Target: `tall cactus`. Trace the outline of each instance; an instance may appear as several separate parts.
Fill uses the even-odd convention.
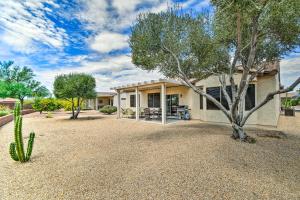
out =
[[[34,131],[30,133],[27,150],[26,154],[24,153],[24,149],[22,133],[22,122],[21,107],[20,103],[16,103],[16,105],[14,111],[14,132],[15,142],[11,143],[10,146],[9,152],[13,160],[23,162],[27,162],[30,158],[32,151],[35,135]]]

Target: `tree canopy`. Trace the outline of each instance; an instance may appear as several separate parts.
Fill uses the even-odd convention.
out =
[[[299,47],[300,41],[299,4],[297,0],[212,0],[213,13],[201,12],[202,13],[185,12],[178,7],[172,8],[160,13],[148,13],[139,15],[137,22],[132,28],[132,33],[130,37],[130,44],[132,51],[132,60],[139,68],[147,70],[159,70],[167,77],[179,79],[184,82],[196,92],[202,95],[215,104],[225,115],[233,127],[233,137],[244,141],[249,138],[243,130],[244,125],[251,114],[271,100],[275,95],[293,90],[300,81],[300,77],[289,87],[266,94],[266,98],[247,113],[244,112],[244,99],[250,82],[270,64],[278,61],[285,55]],[[192,83],[191,79],[201,80],[213,75],[218,76],[222,91],[229,106],[228,110],[216,99],[198,88]],[[236,84],[234,77],[237,72],[243,73],[240,79]],[[231,89],[230,94],[226,88],[228,82]]]
[[[46,87],[42,86],[40,82],[35,80],[35,75],[31,69],[27,67],[21,67],[14,65],[14,62],[10,61],[6,62],[0,62],[0,86],[1,90],[0,92],[0,96],[4,98],[6,97],[10,97],[19,99],[22,107],[23,105],[24,98],[29,97],[44,97],[49,95],[50,93],[48,89]]]
[[[97,97],[96,96],[95,88],[96,86],[95,78],[92,76],[87,74],[81,73],[69,73],[71,74],[66,74],[60,75],[55,78],[54,85],[54,95],[58,98],[65,99],[71,102],[72,104],[72,119],[76,119],[79,115],[81,102],[85,99],[89,99]],[[74,112],[75,100],[77,101],[77,111],[76,113]]]

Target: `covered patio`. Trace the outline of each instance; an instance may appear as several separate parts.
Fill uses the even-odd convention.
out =
[[[132,118],[138,121],[142,120],[154,122],[158,122],[164,124],[171,123],[177,121],[181,119],[181,114],[184,110],[185,106],[178,104],[182,103],[183,95],[187,90],[187,87],[182,83],[178,81],[164,79],[155,80],[142,82],[137,83],[113,88],[117,93],[116,99],[117,107],[117,118],[122,118],[124,110],[128,109],[132,109],[131,116],[127,118]]]

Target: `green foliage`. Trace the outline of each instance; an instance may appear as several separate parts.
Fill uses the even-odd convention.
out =
[[[212,24],[211,26],[209,16],[202,14],[195,16],[191,14],[183,13],[179,8],[174,8],[167,11],[156,14],[152,13],[148,13],[139,15],[136,25],[132,28],[132,33],[130,37],[130,46],[132,50],[132,62],[140,68],[147,70],[152,70],[157,69],[162,72],[165,76],[172,78],[178,78],[179,75],[182,74],[178,68],[178,63],[180,63],[182,72],[188,77],[201,79],[210,76],[214,72],[225,70],[229,62],[229,56],[226,48],[220,44],[215,43],[214,38],[211,34]],[[203,72],[209,70],[212,71],[208,73]]]
[[[282,105],[286,108],[288,109],[294,107],[292,106],[296,106],[300,104],[300,98],[296,98],[298,99],[287,99],[283,101],[282,100]]]
[[[8,111],[1,111],[0,109],[0,117],[6,116],[7,115],[11,113]]]
[[[44,111],[48,111],[46,112],[58,110],[63,107],[63,106],[59,100],[52,98],[36,98],[34,101],[33,105],[33,109],[40,112],[41,114]]]
[[[0,97],[4,97],[2,98],[8,97],[17,98],[21,101],[21,106],[23,106],[23,101],[25,97],[39,96],[47,96],[49,95],[49,91],[43,86],[41,86],[41,83],[35,80],[34,79],[35,75],[31,69],[27,67],[24,67],[14,66],[14,64],[11,60],[7,62],[0,62]]]
[[[0,117],[5,116],[11,113],[11,109],[10,111],[9,107],[2,105],[0,105]]]
[[[250,43],[252,33],[254,26],[258,31],[257,50],[255,54],[255,59],[254,63],[258,65],[264,61],[270,61],[277,60],[297,47],[300,42],[300,26],[299,22],[300,12],[300,5],[298,0],[268,0],[264,1],[256,0],[245,0],[241,1],[223,0],[211,0],[216,9],[215,20],[214,18],[215,34],[217,35],[218,41],[223,43],[233,50],[237,48],[238,43],[237,38],[238,33],[237,24],[238,15],[240,18],[241,26],[241,40],[240,42],[242,51],[240,52],[242,58],[247,59],[249,55],[251,47]]]
[[[85,99],[91,99],[96,97],[95,86],[96,88],[96,82],[94,77],[90,75],[82,73],[77,74],[75,73],[69,73],[71,74],[66,74],[60,75],[55,78],[54,85],[54,95],[58,98],[63,99],[70,102],[71,104],[72,115],[71,119],[76,119],[80,111],[80,106],[84,98]],[[76,115],[74,111],[76,107],[75,107],[77,102],[77,108]]]
[[[16,161],[25,162],[29,161],[29,160],[31,156],[33,146],[35,135],[35,133],[34,132],[30,133],[27,150],[26,155],[24,152],[24,148],[22,132],[22,124],[21,107],[20,103],[17,103],[14,110],[14,134],[15,142],[11,143],[10,145],[9,152],[11,156],[12,159]]]
[[[117,111],[117,107],[108,105],[107,105],[103,107],[99,110],[99,111],[106,114],[111,114]]]
[[[63,99],[57,99],[57,101],[65,111],[71,111],[72,109],[72,99],[65,100]],[[78,107],[78,102],[76,97],[75,99],[73,99],[74,104],[74,108]],[[81,102],[80,105],[80,107],[83,107],[83,102]]]

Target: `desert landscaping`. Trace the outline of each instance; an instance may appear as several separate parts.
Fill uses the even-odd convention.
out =
[[[0,146],[1,157],[0,168],[0,199],[50,199],[218,199],[300,199],[300,156],[300,129],[299,114],[293,118],[281,117],[277,131],[285,127],[286,138],[257,137],[258,133],[276,133],[272,130],[248,128],[247,132],[258,140],[255,144],[243,143],[230,138],[231,130],[228,126],[202,123],[198,120],[182,121],[164,126],[160,124],[145,122],[139,122],[129,119],[117,119],[113,116],[100,114],[94,111],[84,111],[78,120],[69,120],[69,114],[61,112],[53,113],[53,118],[46,118],[46,114],[33,113],[25,116],[23,124],[23,132],[26,143],[29,132],[35,130],[36,135],[35,146],[31,159],[28,163],[22,164],[12,161],[8,154],[8,145],[13,139],[13,126],[12,122],[0,128],[1,141]]]

